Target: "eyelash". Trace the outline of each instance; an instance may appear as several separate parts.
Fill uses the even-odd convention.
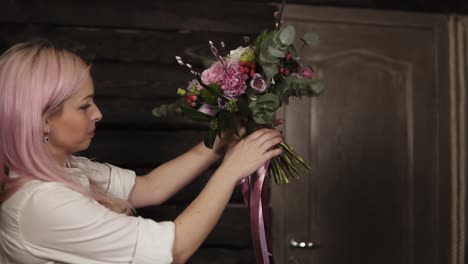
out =
[[[91,104],[85,104],[87,105],[82,105],[84,106],[80,107],[80,109],[85,110],[87,110],[90,106],[91,108]]]

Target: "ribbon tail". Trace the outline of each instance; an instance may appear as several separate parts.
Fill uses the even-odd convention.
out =
[[[250,176],[241,180],[240,185],[243,198],[243,200],[246,206],[249,207],[250,207],[250,178],[251,178]]]
[[[268,180],[265,180],[263,186],[262,193],[261,198],[262,196],[262,209],[264,217],[264,226],[266,237],[266,241],[267,245],[266,246],[270,263],[270,264],[274,264],[274,261],[272,253],[272,243],[271,226],[271,222],[269,206],[268,184]]]
[[[253,243],[256,259],[258,264],[270,264],[271,248],[271,242],[270,225],[268,201],[268,197],[266,176],[269,163],[268,162],[258,169],[255,177],[251,180],[252,187],[250,193],[250,212]]]

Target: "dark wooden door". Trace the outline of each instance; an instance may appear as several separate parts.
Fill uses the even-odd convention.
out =
[[[290,6],[286,11],[286,22],[296,25],[297,35],[312,30],[320,35],[320,43],[316,47],[304,50],[301,56],[304,62],[315,65],[318,74],[325,82],[326,90],[321,98],[295,100],[284,110],[286,138],[305,158],[312,167],[311,173],[286,186],[274,186],[272,196],[275,255],[278,263],[355,264],[430,264],[449,263],[450,235],[450,167],[449,100],[446,20],[443,16],[354,10],[345,10],[297,6]],[[299,248],[290,246],[292,240],[299,242],[311,242],[321,245],[317,248]]]

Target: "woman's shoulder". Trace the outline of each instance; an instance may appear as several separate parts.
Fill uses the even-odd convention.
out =
[[[74,205],[91,202],[93,201],[80,193],[60,183],[54,182],[46,182],[38,180],[32,180],[26,183],[7,200],[2,203],[1,206],[0,216],[3,220],[7,219],[20,221],[26,217],[29,218],[34,219],[39,216],[42,217],[46,215],[52,216],[56,211],[63,211],[63,208],[69,205]]]
[[[52,227],[60,228],[60,225],[71,225],[80,220],[83,215],[90,216],[89,208],[96,207],[95,201],[72,189],[60,183],[54,182],[45,182],[36,180],[32,180],[23,186],[5,202],[1,205],[0,218],[0,229],[12,230],[24,239],[28,238],[30,240],[40,232],[42,235],[48,229]]]
[[[53,182],[48,182],[37,180],[30,180],[21,187],[8,199],[2,203],[2,214],[11,211],[18,213],[20,213],[28,203],[40,204],[45,206],[54,200],[58,199],[65,194],[71,195],[74,191],[63,185],[59,183]]]
[[[55,224],[51,220],[58,215],[58,211],[62,214],[60,206],[77,199],[80,194],[68,188],[61,184],[53,182],[47,182],[36,180],[31,180],[27,182],[10,197],[0,205],[0,230],[4,236],[14,239],[23,239],[24,232],[32,228],[32,232],[27,233],[32,234],[46,227],[45,223]],[[70,213],[67,210],[66,214]]]

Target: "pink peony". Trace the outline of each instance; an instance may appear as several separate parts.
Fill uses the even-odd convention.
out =
[[[215,83],[219,84],[222,79],[224,68],[222,64],[220,62],[216,62],[209,68],[203,71],[201,75],[201,79],[204,84],[209,85],[213,83]]]
[[[225,96],[229,98],[236,97],[244,93],[247,87],[246,83],[248,76],[240,71],[239,63],[234,61],[225,62],[225,66],[221,62],[217,62],[208,69],[202,72],[201,78],[204,83],[208,85],[215,83],[221,86],[222,89]]]

